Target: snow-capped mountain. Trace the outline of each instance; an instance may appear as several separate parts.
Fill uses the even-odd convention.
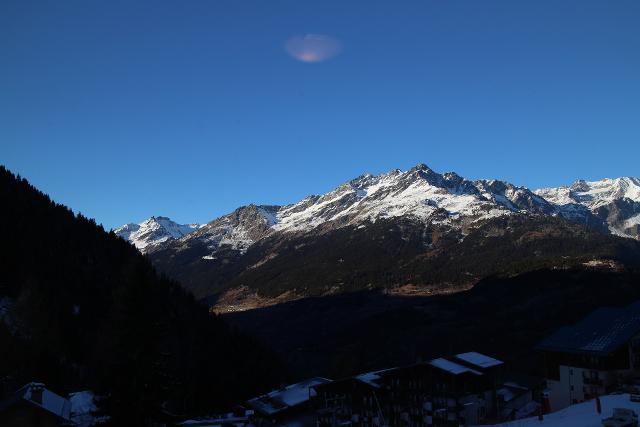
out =
[[[194,232],[145,248],[156,268],[177,279],[199,298],[220,297],[230,307],[244,300],[247,306],[261,306],[267,297],[273,302],[314,295],[319,296],[340,292],[416,285],[421,289],[461,289],[488,275],[506,271],[518,273],[532,268],[565,267],[602,259],[614,259],[620,253],[636,253],[636,241],[614,238],[610,234],[639,238],[640,232],[637,227],[640,202],[635,177],[591,183],[580,182],[572,187],[534,191],[499,180],[468,180],[453,172],[437,173],[421,163],[407,171],[395,170],[378,175],[366,174],[345,183],[325,194],[308,196],[299,202],[284,206],[243,206],[202,226]]]
[[[345,183],[323,195],[312,195],[294,204],[283,206],[244,206],[205,225],[193,225],[181,226],[165,219],[161,224],[153,218],[140,225],[128,224],[115,231],[147,252],[155,251],[170,244],[183,249],[195,241],[205,245],[209,252],[204,259],[215,258],[214,253],[221,248],[244,251],[261,239],[276,234],[322,232],[348,226],[358,226],[381,219],[404,218],[427,224],[436,224],[466,233],[467,229],[488,219],[516,214],[559,216],[610,231],[617,235],[638,238],[640,234],[640,181],[636,178],[623,178],[593,182],[578,181],[573,186],[533,191],[499,180],[468,180],[453,172],[437,173],[422,163],[407,171],[395,170],[377,176],[366,174]]]
[[[357,225],[389,218],[408,218],[425,223],[437,224],[458,229],[465,229],[481,220],[519,213],[552,214],[556,211],[554,206],[528,189],[500,181],[470,181],[452,172],[441,174],[434,172],[423,163],[407,171],[395,170],[377,176],[366,174],[341,185],[334,190],[323,195],[312,195],[294,204],[283,206],[244,206],[203,226],[197,231],[170,243],[181,248],[195,240],[206,244],[211,253],[206,258],[214,257],[213,252],[223,247],[243,251],[262,238],[275,234],[321,232],[351,225]]]
[[[157,217],[152,217],[139,224],[132,223],[126,224],[113,230],[117,235],[134,244],[143,253],[160,244],[168,241],[182,237],[193,232],[202,226],[198,224],[192,224],[182,225],[175,222],[166,217],[159,216]]]
[[[555,188],[538,189],[535,193],[556,205],[561,215],[571,220],[581,220],[585,222],[600,221],[614,234],[625,237],[640,238],[640,179],[633,177],[623,177],[614,179],[606,179],[590,182],[579,180],[572,185]]]
[[[277,212],[273,229],[279,231],[305,231],[329,224],[335,227],[358,224],[368,221],[373,222],[382,218],[407,217],[426,223],[435,223],[461,227],[485,219],[525,211],[536,213],[551,213],[554,208],[542,198],[525,188],[499,181],[470,181],[452,172],[441,174],[434,172],[423,163],[405,172],[398,170],[376,176],[364,175],[342,185],[335,190],[322,196],[311,196],[298,203],[280,208]]]
[[[204,225],[196,232],[180,239],[175,244],[180,246],[193,241],[203,242],[212,251],[222,247],[243,252],[254,243],[272,231],[277,220],[275,215],[281,207],[275,206],[264,206],[248,205],[237,209],[230,214],[223,216]]]

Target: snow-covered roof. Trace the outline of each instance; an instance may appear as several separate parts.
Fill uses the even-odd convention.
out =
[[[529,390],[528,388],[518,384],[511,382],[505,382],[501,388],[496,391],[497,395],[502,397],[505,402],[508,402],[521,395],[528,392]]]
[[[34,382],[27,384],[20,389],[11,397],[0,404],[0,409],[9,407],[18,402],[23,401],[49,412],[67,421],[70,421],[71,404],[69,400],[45,388],[44,384]]]
[[[355,377],[359,380],[375,387],[380,387],[380,386],[377,382],[380,378],[378,372],[368,372],[370,373],[366,373],[358,375]]]
[[[377,381],[381,378],[381,374],[395,369],[397,368],[391,368],[389,369],[379,370],[361,374],[356,376],[356,380],[357,379],[365,383],[379,389],[380,385]]]
[[[453,374],[457,375],[465,373],[472,373],[476,375],[482,375],[482,373],[476,370],[467,367],[444,358],[438,358],[428,362],[433,366]]]
[[[303,403],[309,400],[310,396],[313,396],[315,392],[311,387],[331,382],[327,378],[316,377],[294,384],[287,386],[282,389],[276,390],[262,396],[257,397],[248,401],[247,404],[256,410],[268,415],[273,415]]]
[[[508,402],[514,399],[518,394],[517,392],[507,387],[502,387],[496,391],[496,394],[501,397],[504,402]]]
[[[503,364],[503,362],[499,360],[485,355],[477,352],[467,352],[458,354],[454,357],[463,361],[478,367],[485,369]]]
[[[561,328],[537,345],[537,349],[546,351],[605,355],[609,354],[627,342],[634,336],[640,332],[640,301],[623,308],[616,308],[606,307],[595,310],[575,325]]]
[[[62,397],[45,388],[44,389],[44,384],[32,383],[27,385],[23,398],[63,418],[68,419],[70,418],[71,405],[69,400]],[[41,402],[34,401],[34,392],[38,387],[42,387],[42,397]]]

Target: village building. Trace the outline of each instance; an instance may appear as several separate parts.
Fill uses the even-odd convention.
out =
[[[71,420],[71,402],[67,399],[45,388],[44,384],[34,382],[24,386],[0,403],[0,426],[7,427],[42,426],[42,427],[76,425]]]
[[[601,308],[594,311],[575,325],[563,327],[541,342],[536,348],[543,353],[545,374],[547,386],[546,394],[549,406],[548,410],[556,411],[571,405],[611,392],[625,382],[630,382],[640,371],[640,301],[624,308]]]
[[[274,425],[285,426],[289,424],[296,425],[315,425],[315,414],[309,408],[309,401],[316,393],[314,387],[323,384],[331,383],[331,380],[324,378],[316,377],[275,390],[269,393],[252,399],[246,402],[246,407],[250,410],[254,411],[251,421],[256,425]]]
[[[469,352],[407,366],[372,372],[313,387],[316,392],[313,400],[317,413],[319,427],[346,425],[366,427],[381,426],[464,426],[477,424],[497,417],[499,410],[498,390],[501,385],[503,362],[476,352]]]
[[[379,426],[384,425],[385,412],[380,402],[386,406],[389,400],[387,389],[383,387],[380,381],[382,373],[392,370],[376,371],[334,381],[314,387],[315,394],[313,400],[316,411],[318,427],[325,427],[341,425],[368,426]]]

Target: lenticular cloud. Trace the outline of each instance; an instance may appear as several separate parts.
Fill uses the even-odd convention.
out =
[[[326,35],[312,34],[308,34],[303,36],[297,36],[293,37],[286,42],[285,47],[286,51],[293,57],[299,61],[311,63],[320,62],[324,61],[333,57],[340,53],[342,45],[337,39]]]

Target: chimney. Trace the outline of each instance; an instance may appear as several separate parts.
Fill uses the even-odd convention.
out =
[[[44,384],[38,383],[32,383],[30,387],[31,394],[30,399],[32,401],[41,405],[42,405],[43,398]]]

